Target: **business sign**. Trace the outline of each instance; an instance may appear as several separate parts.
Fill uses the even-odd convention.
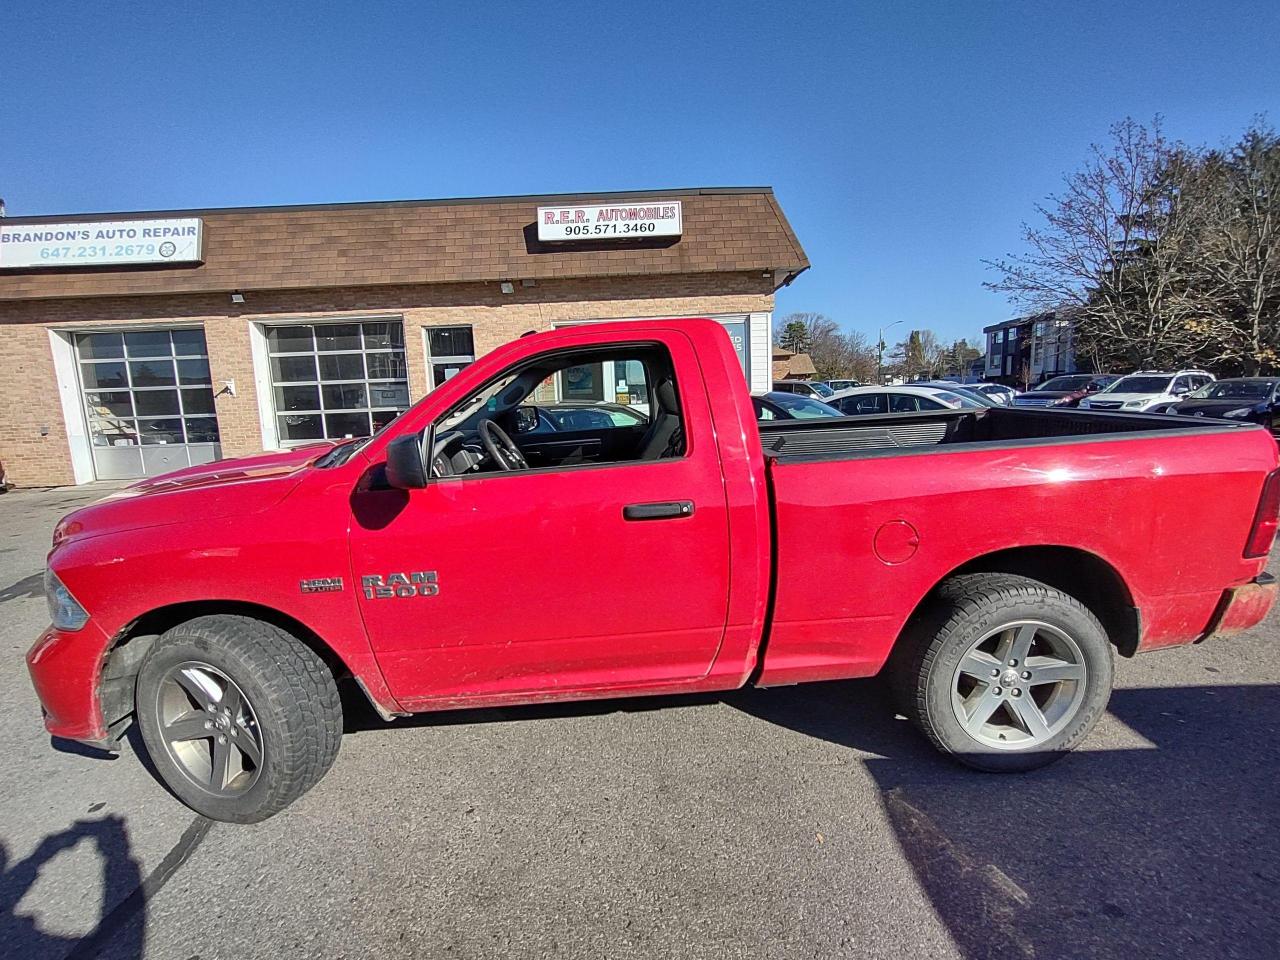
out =
[[[607,239],[668,237],[679,237],[682,232],[682,206],[680,201],[555,207],[539,207],[537,211],[538,240],[547,242]]]
[[[18,269],[176,263],[199,263],[202,259],[202,221],[198,218],[183,219],[7,224],[0,219],[0,269]]]
[[[727,331],[745,373],[750,381],[750,374],[748,360],[748,323],[744,320],[737,320],[733,321],[721,320],[721,324]]]

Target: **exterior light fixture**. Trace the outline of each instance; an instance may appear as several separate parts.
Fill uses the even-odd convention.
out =
[[[536,286],[536,280],[527,278],[521,281],[522,287],[528,288],[532,288]]]
[[[499,284],[502,294],[510,294],[514,293],[515,287],[513,282],[508,281],[504,281]]]
[[[239,292],[232,292],[230,296],[232,303],[239,305],[245,303],[245,296]]]

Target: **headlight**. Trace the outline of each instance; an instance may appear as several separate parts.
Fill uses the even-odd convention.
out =
[[[1061,397],[1048,401],[1047,406],[1055,406],[1067,404],[1071,398],[1069,397]]]
[[[44,578],[44,586],[51,619],[53,624],[57,629],[70,632],[80,630],[88,621],[88,614],[52,571],[46,567]]]
[[[1147,402],[1142,400],[1129,400],[1131,401],[1126,401],[1122,404],[1122,408],[1127,409],[1140,408]]]
[[[1243,418],[1251,414],[1252,408],[1246,407],[1225,412],[1222,416],[1228,418]]]

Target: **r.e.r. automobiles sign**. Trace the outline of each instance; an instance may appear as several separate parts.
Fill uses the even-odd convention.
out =
[[[538,240],[546,242],[609,239],[665,237],[679,237],[682,232],[682,205],[680,201],[628,203],[627,204],[587,205],[560,207],[538,207],[537,212]]]

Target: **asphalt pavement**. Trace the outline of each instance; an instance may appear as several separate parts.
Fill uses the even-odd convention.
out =
[[[130,746],[118,760],[51,747],[21,657],[47,621],[40,576],[55,518],[103,492],[83,489],[9,492],[0,502],[0,956],[19,958],[454,958],[787,958],[843,956],[900,958],[1275,958],[1280,940],[1280,791],[1280,672],[1277,619],[1240,638],[1121,661],[1112,708],[1081,751],[1046,770],[1016,777],[974,773],[937,756],[889,706],[876,680],[696,697],[437,714],[387,725],[351,697],[342,752],[326,779],[284,814],[253,827],[210,823],[172,800]]]

